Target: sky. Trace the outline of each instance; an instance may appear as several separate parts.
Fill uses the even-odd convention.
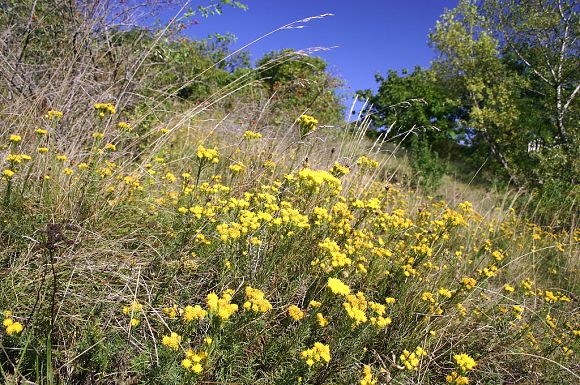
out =
[[[249,7],[247,11],[227,7],[221,15],[198,19],[199,23],[192,25],[185,32],[191,38],[203,38],[214,32],[222,34],[229,33],[236,35],[238,39],[232,48],[236,49],[286,24],[308,17],[329,13],[335,15],[301,24],[303,28],[281,30],[250,46],[251,57],[255,60],[270,51],[288,48],[301,49],[316,47],[335,48],[314,53],[326,60],[332,73],[342,78],[346,82],[345,92],[353,94],[357,89],[377,89],[374,77],[376,73],[386,74],[389,69],[400,70],[404,68],[411,69],[417,65],[428,67],[435,54],[428,45],[428,34],[446,8],[454,8],[458,0],[240,0]]]

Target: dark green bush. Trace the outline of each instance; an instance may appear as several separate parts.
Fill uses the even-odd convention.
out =
[[[445,162],[440,159],[437,152],[433,151],[430,144],[426,141],[418,138],[415,135],[411,140],[411,150],[410,165],[415,175],[415,179],[413,184],[418,185],[425,189],[428,192],[435,190],[440,186],[443,177],[447,170]]]

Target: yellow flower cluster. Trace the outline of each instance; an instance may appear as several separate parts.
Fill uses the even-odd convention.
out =
[[[333,176],[340,178],[339,177],[346,175],[350,172],[350,169],[346,166],[344,166],[337,162],[336,161],[331,169],[330,172]]]
[[[300,129],[300,136],[303,138],[309,133],[316,130],[318,124],[318,120],[312,116],[308,115],[302,115],[298,118],[297,122]]]
[[[133,127],[127,122],[119,122],[117,126],[118,126],[119,129],[129,132],[131,132],[133,131]]]
[[[469,290],[473,289],[477,284],[477,281],[474,279],[470,277],[466,277],[462,279],[462,282],[466,289]]]
[[[94,108],[98,113],[100,117],[104,117],[107,113],[112,115],[116,113],[116,109],[114,105],[111,103],[96,103],[95,105],[94,103]]]
[[[196,306],[187,305],[183,310],[182,315],[185,321],[190,322],[194,320],[199,320],[204,319],[207,315],[207,311],[203,309],[200,305],[194,305]]]
[[[201,161],[206,161],[206,160],[212,163],[219,163],[219,152],[214,148],[206,148],[202,145],[199,145],[197,151],[197,158]]]
[[[458,373],[454,371],[453,372],[445,377],[446,382],[451,384],[454,385],[468,385],[469,381],[468,377],[463,376]]]
[[[471,370],[477,365],[475,360],[472,357],[465,353],[460,353],[462,354],[458,354],[454,355],[454,358],[457,364],[462,372],[470,371]]]
[[[31,156],[24,154],[11,154],[13,153],[6,155],[6,161],[11,163],[14,164],[19,164],[23,162],[24,161],[28,161],[32,159]]]
[[[349,294],[345,296],[345,300],[346,300],[343,304],[344,309],[346,310],[347,314],[350,318],[354,320],[354,325],[352,326],[357,326],[363,323],[367,322],[366,310],[368,304],[364,295],[362,292],[359,292],[355,295]]]
[[[308,168],[304,168],[298,172],[297,177],[297,182],[299,186],[305,190],[310,191],[319,192],[323,186],[327,186],[331,192],[338,193],[341,189],[341,181],[330,173],[326,171],[322,170],[313,170]]]
[[[413,353],[405,349],[400,356],[400,358],[404,365],[407,370],[417,371],[419,367],[421,358],[427,355],[427,352],[422,348],[418,346]]]
[[[265,313],[272,309],[272,304],[265,298],[265,294],[261,290],[253,288],[250,286],[245,287],[245,293],[247,301],[244,304],[244,310],[250,310],[257,313]]]
[[[162,339],[162,344],[174,351],[178,351],[181,341],[182,341],[182,337],[178,334],[174,332],[171,332],[170,336],[164,335]]]
[[[370,322],[378,328],[383,329],[390,325],[392,323],[392,319],[389,317],[385,317],[386,310],[386,306],[382,304],[373,301],[369,301],[370,308],[374,311],[375,315],[370,318]],[[392,303],[388,297],[385,303],[389,304]],[[395,298],[390,298],[393,300]]]
[[[13,313],[10,311],[4,311],[3,314],[4,316],[3,325],[5,329],[6,334],[11,336],[19,334],[23,331],[24,327],[23,326],[20,322],[16,321],[14,321],[13,317]]]
[[[130,323],[131,327],[137,327],[140,323],[140,321],[138,317],[139,313],[143,310],[143,305],[141,304],[136,300],[133,300],[129,306],[127,306],[123,307],[123,313],[128,316],[130,317]]]
[[[218,316],[221,320],[228,320],[234,313],[238,311],[238,305],[231,303],[233,293],[233,290],[227,289],[220,298],[216,293],[212,292],[207,295],[207,303],[208,309],[210,314]]]
[[[288,313],[291,318],[295,321],[299,321],[303,319],[305,315],[304,313],[298,306],[294,305],[290,305],[288,308]]]
[[[378,380],[372,374],[372,370],[370,366],[368,365],[364,365],[363,368],[363,377],[359,382],[360,385],[373,385],[377,384]]]
[[[328,278],[327,285],[328,288],[335,294],[345,296],[350,294],[350,290],[349,286],[342,282],[340,279],[336,278]]]
[[[4,169],[2,173],[2,175],[8,179],[12,178],[15,174],[15,171],[14,171],[10,169]]]
[[[240,173],[245,170],[245,166],[243,164],[239,163],[237,163],[230,165],[229,168],[232,172],[236,173]]]
[[[262,138],[262,134],[260,133],[249,130],[248,130],[244,132],[243,137],[244,138],[249,140],[258,139]]]
[[[319,326],[323,328],[329,325],[329,321],[322,313],[318,312],[316,315],[317,321]]]
[[[328,238],[327,238],[318,244],[319,248],[323,251],[325,257],[322,261],[318,258],[314,259],[311,264],[315,266],[319,265],[324,271],[328,272],[332,270],[332,269],[336,269],[351,265],[353,260],[349,258],[346,253],[340,251],[340,246],[335,242]]]
[[[49,110],[45,116],[45,118],[52,119],[61,119],[63,116],[63,112],[55,110]]]
[[[190,349],[188,349],[185,354],[185,357],[182,361],[182,366],[187,370],[191,371],[196,374],[202,374],[203,370],[202,362],[207,359],[208,355],[205,351],[196,352]]]
[[[378,167],[379,163],[375,160],[367,157],[365,156],[360,156],[356,162],[359,167],[364,168],[370,169]]]
[[[315,342],[312,347],[301,352],[301,357],[305,360],[307,365],[311,367],[319,362],[324,362],[328,363],[331,359],[330,350],[329,346],[319,342]]]

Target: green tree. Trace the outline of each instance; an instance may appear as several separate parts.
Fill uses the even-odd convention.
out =
[[[513,0],[488,0],[479,2],[480,12],[486,20],[486,26],[500,43],[503,54],[526,80],[525,87],[527,106],[532,106],[542,114],[535,113],[528,108],[525,112],[526,117],[531,113],[537,117],[536,129],[533,134],[537,149],[534,153],[537,163],[533,173],[536,180],[543,181],[554,179],[573,184],[577,182],[580,176],[579,156],[580,136],[578,125],[580,118],[580,104],[577,99],[580,88],[580,70],[578,56],[580,45],[578,35],[580,31],[579,4],[577,0],[532,0],[524,2]]]
[[[306,112],[316,115],[317,119],[323,124],[336,124],[342,120],[344,108],[337,93],[338,87],[342,85],[342,81],[328,72],[328,65],[322,58],[310,56],[302,52],[290,50],[285,50],[280,52],[270,52],[260,59],[256,64],[258,76],[265,86],[274,105],[275,110],[289,114],[294,118]]]
[[[408,132],[412,130],[418,135],[427,140],[438,149],[445,150],[458,139],[459,127],[455,122],[462,114],[461,106],[448,97],[448,93],[437,80],[433,71],[416,66],[412,74],[403,69],[401,76],[397,71],[389,70],[386,78],[378,74],[374,76],[379,85],[378,91],[374,95],[371,90],[357,91],[360,96],[368,98],[368,111],[372,116],[374,127],[390,128],[387,137],[395,139],[404,140],[402,145],[409,146],[411,142]]]
[[[442,83],[467,111],[461,123],[473,130],[474,142],[488,147],[495,159],[516,184],[520,184],[520,169],[521,163],[516,161],[527,153],[527,135],[521,132],[518,122],[520,114],[516,107],[519,89],[523,86],[523,79],[515,73],[507,71],[501,59],[499,41],[487,31],[484,17],[480,13],[475,3],[468,0],[461,0],[457,7],[444,13],[430,36],[430,42],[439,54],[433,64],[433,69]]]
[[[200,102],[205,100],[215,93],[232,82],[239,74],[250,67],[248,52],[241,52],[235,55],[230,55],[229,45],[236,39],[231,35],[214,34],[205,39],[199,40],[181,39],[167,40],[157,45],[150,58],[150,65],[157,69],[157,75],[149,78],[149,89],[157,90],[161,89],[170,94],[174,94],[183,99],[189,99]]]

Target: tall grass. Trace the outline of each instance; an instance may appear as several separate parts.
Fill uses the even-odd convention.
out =
[[[395,181],[392,174],[404,166],[396,156],[397,144],[386,144],[382,138],[370,143],[364,135],[370,120],[364,115],[342,127],[319,127],[309,119],[286,115],[273,125],[267,99],[254,103],[236,99],[236,90],[253,85],[242,80],[217,92],[201,106],[175,105],[151,97],[127,107],[108,92],[79,93],[55,100],[56,89],[47,89],[52,105],[17,98],[3,110],[12,114],[1,122],[2,167],[0,221],[0,309],[4,311],[0,333],[0,374],[5,383],[139,383],[350,384],[524,383],[571,384],[578,380],[578,259],[580,232],[574,225],[552,229],[524,220],[514,208],[514,195],[486,195],[468,186],[448,183],[442,187],[446,200],[427,196],[406,179]],[[234,97],[236,107],[225,113],[217,101]]]

